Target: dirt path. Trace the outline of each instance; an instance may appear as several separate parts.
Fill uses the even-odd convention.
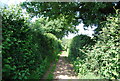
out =
[[[73,65],[68,62],[67,60],[68,56],[67,52],[64,51],[60,56],[58,61],[56,65],[56,68],[53,73],[51,73],[51,70],[55,69],[53,67],[53,62],[50,66],[50,67],[44,76],[43,79],[49,79],[47,78],[49,74],[54,74],[53,75],[53,79],[55,79],[52,81],[79,81],[76,79],[79,79],[75,73],[73,69]],[[75,80],[72,80],[73,79]]]
[[[78,79],[78,78],[73,69],[72,63],[71,65],[66,59],[68,56],[68,54],[64,52],[60,55],[60,57],[58,63],[56,64],[56,68],[54,73],[53,73],[54,75],[54,79]]]

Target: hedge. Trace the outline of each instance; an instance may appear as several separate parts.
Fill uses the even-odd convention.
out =
[[[82,60],[81,60],[79,56],[74,62],[75,68],[76,69],[77,69],[78,74],[82,75],[86,75],[90,72],[96,75],[96,76],[100,76],[99,79],[120,79],[120,60],[119,56],[120,52],[120,43],[119,45],[120,39],[120,31],[119,33],[120,27],[120,17],[119,10],[116,10],[116,14],[112,15],[111,14],[108,18],[107,16],[107,21],[105,22],[106,24],[102,29],[102,30],[98,36],[96,37],[98,38],[97,41],[94,46],[92,46],[89,50],[88,48],[85,52],[83,49],[79,49],[83,51],[84,51],[85,55],[86,53],[86,58]]]
[[[120,61],[119,63],[120,59],[119,57],[120,51],[119,53],[120,49],[120,45],[119,44],[120,40],[119,36],[120,38],[120,31],[119,33],[120,27],[120,22],[119,17],[120,19],[120,14],[118,13],[118,9],[117,12],[115,15],[110,15],[107,19],[106,25],[105,26],[102,30],[100,35],[98,35],[98,40],[94,47],[93,46],[92,51],[88,51],[88,58],[86,60],[86,65],[90,67],[87,67],[88,69],[96,74],[98,74],[107,79],[120,79]]]
[[[92,45],[93,41],[94,40],[90,39],[92,38],[86,35],[79,35],[75,36],[72,40],[71,45],[70,43],[69,54],[69,59],[77,59],[75,58],[80,57],[82,59],[86,58],[85,57],[85,53],[79,49],[84,49],[85,50],[87,49],[83,47],[87,47],[89,44],[89,46]]]
[[[3,36],[2,48],[3,64],[3,70],[2,68],[3,75],[2,73],[3,80],[8,79],[39,79],[43,76],[51,61],[53,61],[58,53],[60,52],[61,48],[61,44],[59,40],[52,34],[45,34],[40,32],[42,31],[35,31],[31,28],[29,27],[28,18],[24,17],[22,11],[23,10],[19,7],[10,7],[12,8],[7,8],[1,9],[0,14],[1,12],[2,18]]]

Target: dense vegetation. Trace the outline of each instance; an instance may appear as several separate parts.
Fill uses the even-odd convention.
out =
[[[23,8],[27,9],[27,12],[30,13],[31,17],[38,16],[36,17],[41,17],[43,15],[46,17],[50,17],[52,19],[61,18],[61,16],[64,16],[67,21],[66,23],[69,25],[71,25],[71,24],[75,26],[82,22],[85,26],[84,28],[87,28],[89,26],[93,26],[93,25],[97,26],[96,33],[98,33],[101,29],[103,26],[104,25],[100,23],[103,21],[106,21],[106,17],[110,14],[115,14],[115,11],[113,7],[117,8],[115,9],[120,9],[120,2],[63,2],[65,3],[61,2],[55,2],[57,3],[51,2],[44,2],[40,3],[36,2],[23,2],[25,3],[21,4]],[[71,29],[73,28],[75,27],[71,27]]]
[[[72,39],[68,39],[64,38],[63,37],[62,42],[63,49],[67,51],[67,50],[69,47]]]
[[[72,59],[77,59],[75,58],[80,57],[82,61],[84,59],[85,59],[86,56],[85,56],[84,52],[79,49],[83,49],[82,50],[84,49],[84,51],[88,49],[83,47],[88,47],[88,44],[90,46],[93,42],[91,38],[89,36],[85,35],[78,35],[76,36],[72,39],[71,45],[70,43],[69,54],[69,58]]]
[[[52,3],[46,2],[48,3],[29,2],[25,2],[21,4],[19,5],[21,6],[13,6],[6,8],[1,8],[0,11],[0,15],[2,16],[3,38],[2,46],[3,64],[2,74],[3,80],[8,79],[41,79],[49,67],[50,63],[52,63],[52,62],[59,57],[57,57],[61,50],[69,48],[69,60],[73,63],[75,70],[80,76],[89,74],[90,73],[94,74],[96,78],[116,79],[120,79],[120,61],[119,57],[120,45],[120,10],[119,12],[120,6],[120,2],[110,2],[106,3],[104,2],[98,3],[100,2],[92,3],[90,2],[86,3],[82,2],[78,2],[72,3],[74,2],[62,3],[61,2],[55,3],[50,2]],[[77,31],[76,26],[81,23],[82,23],[86,26],[83,28],[87,29],[88,26],[94,27],[95,26],[97,27],[93,38],[88,37],[90,36],[83,35],[79,35],[75,36],[72,40],[62,39],[64,36],[69,34],[70,33],[77,33]],[[30,20],[34,17],[38,18],[34,22]],[[22,8],[26,9],[27,12],[22,13],[24,12]]]
[[[57,55],[62,49],[60,40],[58,40],[58,39],[54,34],[43,31],[43,25],[41,24],[39,24],[39,27],[35,27],[38,26],[38,25],[33,23],[33,24],[29,26],[29,24],[31,24],[27,18],[23,16],[22,9],[19,7],[9,7],[11,8],[7,8],[1,9],[3,32],[2,55],[3,53],[3,76],[2,74],[3,79],[38,79],[42,77],[49,65],[57,56]],[[47,22],[43,23],[47,25],[49,23]],[[30,27],[31,26],[33,27]]]
[[[114,15],[110,15],[107,19],[105,27],[101,29],[103,30],[101,32],[98,36],[98,39],[94,46],[91,47],[83,45],[85,44],[83,43],[88,44],[89,41],[90,43],[90,39],[88,42],[84,42],[86,41],[90,38],[85,39],[81,39],[81,36],[77,36],[73,38],[73,42],[71,43],[70,52],[70,56],[72,55],[72,58],[70,57],[71,60],[73,57],[76,58],[73,62],[75,67],[75,69],[78,73],[80,75],[87,75],[87,74],[92,72],[93,73],[97,76],[101,76],[97,78],[115,79],[120,79],[120,61],[119,55],[120,47],[119,43],[120,31],[120,20],[119,22],[120,15],[118,10],[116,10],[117,12],[118,13]],[[83,58],[82,54],[84,53],[86,57],[84,59],[80,59]],[[76,40],[75,42],[75,38],[79,38]],[[75,56],[79,54],[81,56]],[[72,49],[77,49],[76,51]],[[82,43],[79,43],[80,42]],[[79,48],[80,47],[82,48]],[[89,50],[88,48],[89,47]],[[79,50],[81,51],[78,51]]]

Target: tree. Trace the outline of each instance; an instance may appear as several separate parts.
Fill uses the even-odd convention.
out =
[[[98,40],[93,42],[93,46],[88,47],[91,42],[88,40],[87,40],[88,38],[81,36],[77,36],[73,38],[70,49],[69,56],[70,60],[71,58],[75,58],[73,61],[72,61],[75,67],[75,71],[79,73],[77,74],[80,76],[85,76],[92,72],[93,75],[91,76],[98,75],[94,77],[98,79],[111,79],[109,80],[115,79],[119,79],[120,75],[119,76],[120,72],[119,70],[120,68],[120,64],[119,60],[120,60],[119,56],[120,52],[119,53],[120,47],[120,43],[119,45],[120,39],[120,11],[118,10],[116,10],[116,14],[112,15],[109,15],[107,18],[107,20],[104,28],[102,28],[102,30],[100,34],[98,36]],[[86,57],[83,59],[81,59],[81,57],[83,58],[82,54],[83,55]],[[87,44],[87,46],[83,46],[86,44]],[[94,44],[94,42],[95,42],[97,43]],[[77,58],[74,57],[79,57]]]
[[[56,37],[60,39],[66,35],[68,35],[69,32],[77,32],[77,31],[74,26],[70,25],[72,24],[67,24],[66,21],[67,20],[63,17],[62,17],[58,19],[59,18],[52,20],[51,20],[48,18],[40,17],[42,18],[39,18],[34,22],[31,24],[31,28],[35,29],[37,31],[41,31],[41,34],[43,32],[47,33],[51,33],[55,35]]]
[[[120,66],[119,58],[119,54],[120,46],[119,41],[120,43],[120,31],[119,33],[120,29],[120,13],[119,13],[120,11],[116,10],[116,14],[108,16],[107,19],[107,21],[105,27],[101,29],[103,30],[101,32],[98,36],[98,40],[94,46],[93,45],[92,50],[88,50],[87,56],[87,60],[86,58],[84,62],[88,68],[88,70],[90,70],[95,73],[103,76],[107,79],[119,79],[120,75],[119,75],[120,73],[119,68],[120,70],[119,64]]]
[[[99,27],[95,30],[98,31],[101,30],[102,26],[100,25],[101,21],[106,21],[106,17],[110,14],[114,14],[115,12],[114,8],[112,7],[115,6],[115,8],[120,9],[120,5],[119,7],[120,2],[112,3],[114,2],[106,2],[108,3],[102,2],[90,2],[86,3],[82,2],[66,2],[68,3],[58,2],[55,3],[51,2],[44,2],[40,3],[36,2],[24,2],[24,3],[20,5],[24,8],[26,8],[27,12],[29,12],[31,15],[31,17],[37,16],[38,17],[42,16],[46,17],[50,17],[52,19],[60,18],[62,14],[62,16],[64,16],[67,21],[68,25],[69,24],[73,23],[71,24],[75,26],[77,25],[81,22],[83,22],[85,24],[85,28],[89,26],[93,26],[94,25]],[[95,32],[97,33],[99,32]]]

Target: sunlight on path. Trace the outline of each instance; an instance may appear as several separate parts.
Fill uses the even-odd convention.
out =
[[[66,59],[68,57],[68,54],[64,52],[61,54],[58,63],[57,62],[56,69],[54,73],[54,79],[78,79],[77,76],[75,73],[73,69],[73,67],[72,64],[71,64]],[[71,80],[68,80],[68,81],[71,81]],[[66,80],[67,81],[67,80]]]

